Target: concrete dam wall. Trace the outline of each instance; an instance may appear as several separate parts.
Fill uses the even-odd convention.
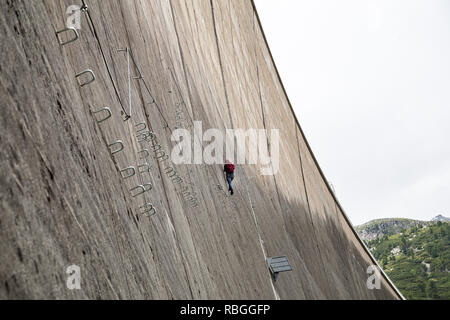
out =
[[[81,0],[2,0],[0,15],[1,56],[0,61],[1,145],[0,197],[0,299],[398,299],[402,296],[382,273],[379,289],[368,289],[368,267],[376,263],[357,236],[319,168],[291,107],[271,56],[253,2],[241,0],[170,0],[84,1],[88,9],[80,12],[80,27],[76,41],[60,45],[76,36],[71,30],[55,34],[66,27],[69,5],[82,5]],[[279,129],[279,168],[275,175],[261,175],[262,164],[236,164],[235,195],[229,196],[223,174],[223,164],[174,164],[168,156],[176,143],[170,139],[176,129],[193,130],[201,120],[202,130],[253,129]],[[293,270],[279,273],[274,281],[265,258],[287,256]],[[79,267],[80,289],[69,290],[70,265]],[[273,150],[271,140],[266,140],[268,150]]]

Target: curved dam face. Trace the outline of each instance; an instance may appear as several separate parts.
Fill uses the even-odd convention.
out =
[[[3,49],[0,53],[1,152],[0,189],[0,299],[379,299],[398,299],[402,297],[382,273],[375,289],[368,284],[368,268],[376,263],[358,238],[323,176],[295,117],[278,75],[252,2],[239,0],[85,1],[88,10],[67,10],[72,5],[83,5],[79,0],[4,1],[0,14],[0,36]],[[221,163],[176,164],[167,157],[178,143],[171,138],[177,129],[198,130],[200,123],[203,131],[213,128],[225,133],[227,129],[253,129],[278,130],[278,143],[269,136],[263,141],[273,159],[279,155],[276,174],[263,174],[264,163],[237,162],[233,196],[228,193]],[[279,273],[274,281],[268,268],[267,257],[287,256],[293,270]],[[63,31],[69,19],[75,23],[79,17],[78,40],[61,45],[77,37],[73,30]]]

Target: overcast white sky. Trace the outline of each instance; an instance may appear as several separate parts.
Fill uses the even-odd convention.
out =
[[[339,200],[354,225],[385,217],[401,217],[428,220],[439,214],[450,215],[450,0],[353,0],[276,0],[255,0],[267,39],[289,97],[308,140],[327,178],[333,185]]]

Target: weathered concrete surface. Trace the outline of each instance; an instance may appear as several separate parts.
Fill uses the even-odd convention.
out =
[[[386,278],[382,278],[380,290],[369,290],[366,285],[368,266],[374,263],[349,224],[325,180],[297,123],[275,68],[252,2],[239,0],[87,1],[94,28],[83,13],[79,41],[60,47],[54,32],[65,26],[67,8],[73,0],[20,1],[2,0],[0,18],[1,57],[0,64],[1,141],[0,200],[0,298],[89,299],[275,299],[395,299],[399,297]],[[158,141],[167,152],[172,149],[170,135],[177,125],[192,130],[193,120],[203,121],[203,128],[275,128],[280,130],[280,171],[274,176],[261,176],[257,165],[238,166],[234,197],[226,195],[221,165],[180,165],[174,167],[191,192],[195,192],[199,205],[193,209],[179,189],[164,172],[163,164],[150,157],[151,171],[123,180],[119,169],[141,164],[138,151],[151,146],[137,143],[135,125],[144,121],[158,137]],[[113,84],[117,87],[123,106],[128,109],[128,74],[125,54],[116,50],[131,47],[137,64],[157,104],[153,103],[141,80],[132,81],[132,118],[125,122]],[[259,237],[268,256],[288,255],[294,271],[281,273],[276,282],[271,281]],[[65,269],[73,263],[81,267],[81,290],[67,290]],[[98,77],[94,83],[80,88],[74,75],[89,67]],[[108,105],[113,113],[112,118],[98,125],[92,112]],[[143,196],[132,197],[128,189],[147,182],[153,183],[153,189]],[[155,205],[158,213],[150,218],[139,215],[139,206],[149,201]],[[111,156],[107,145],[119,139],[125,143],[124,151]],[[133,65],[132,74],[139,72]]]

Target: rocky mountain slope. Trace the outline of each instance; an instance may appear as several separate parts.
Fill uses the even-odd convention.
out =
[[[432,221],[437,221],[446,222],[450,222],[450,218],[446,217],[442,215],[438,215],[431,220]]]
[[[431,223],[426,226],[422,224],[405,229],[400,233],[385,236],[366,242],[375,256],[379,261],[382,267],[407,299],[439,299],[446,300],[450,299],[450,224],[439,221],[435,223]]]
[[[361,239],[368,241],[378,239],[386,235],[393,235],[401,232],[404,230],[414,227],[421,226],[425,226],[429,225],[438,221],[449,221],[448,218],[441,215],[439,215],[429,221],[425,221],[409,219],[401,218],[394,218],[376,219],[355,227],[355,229],[358,233]]]

